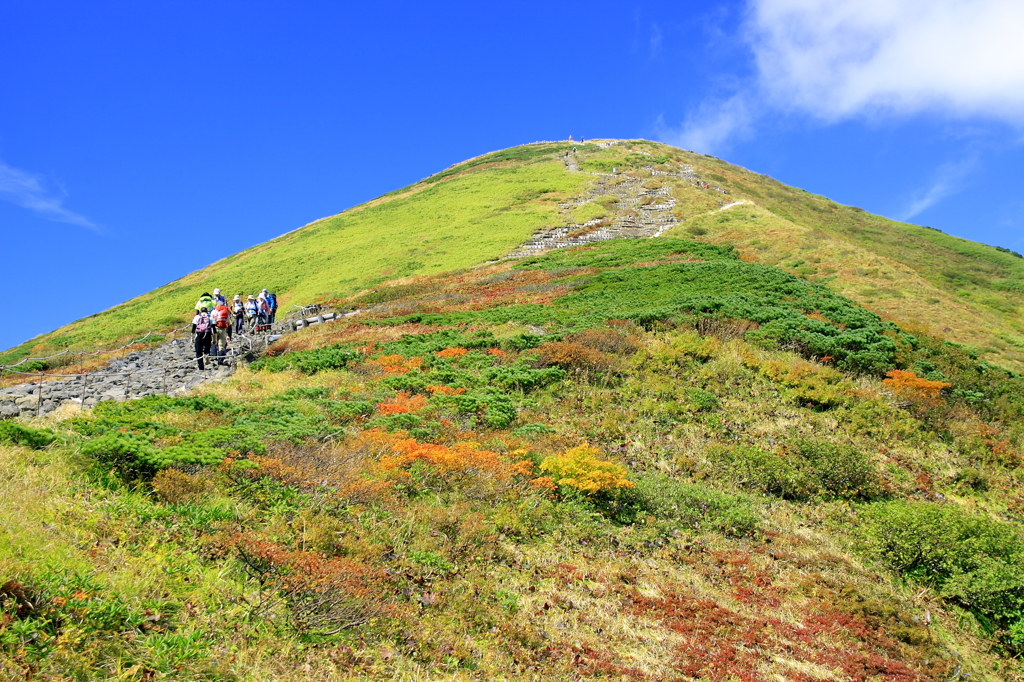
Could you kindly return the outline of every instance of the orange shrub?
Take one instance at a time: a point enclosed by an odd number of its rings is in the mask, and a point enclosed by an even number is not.
[[[415,369],[419,369],[423,364],[423,358],[416,356],[410,358],[406,358],[397,354],[391,355],[384,355],[377,358],[370,359],[366,361],[367,365],[378,367],[388,374],[404,374]]]
[[[427,397],[420,395],[412,395],[406,392],[398,392],[394,398],[389,401],[382,402],[377,405],[378,412],[383,415],[391,415],[417,412],[423,409],[427,406]]]
[[[496,348],[491,348],[487,350],[487,354],[497,357],[505,357],[507,354],[503,350]]]
[[[466,348],[460,347],[452,347],[434,353],[435,356],[442,359],[452,359],[461,357],[465,355],[469,352]]]
[[[895,369],[886,373],[887,378],[882,383],[893,388],[895,392],[906,395],[930,398],[937,398],[942,389],[949,387],[950,383],[939,381],[932,381],[918,376],[914,372]]]
[[[541,356],[541,364],[558,366],[564,369],[573,369],[592,372],[604,372],[611,368],[612,358],[597,350],[588,347],[578,342],[570,341],[554,341],[541,344],[537,349]]]

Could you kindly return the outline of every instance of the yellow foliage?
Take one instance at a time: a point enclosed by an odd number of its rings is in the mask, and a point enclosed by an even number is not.
[[[599,459],[600,451],[589,445],[580,445],[561,454],[544,459],[538,467],[543,471],[549,473],[552,481],[558,485],[575,488],[589,494],[634,487],[634,483],[628,480],[628,470],[622,465]]]

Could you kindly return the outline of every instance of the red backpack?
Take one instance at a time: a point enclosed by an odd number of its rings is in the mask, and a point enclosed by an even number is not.
[[[229,328],[229,309],[223,305],[218,305],[215,309],[212,318],[215,325],[219,328]]]

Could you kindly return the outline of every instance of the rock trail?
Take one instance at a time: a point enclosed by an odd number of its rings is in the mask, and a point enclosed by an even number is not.
[[[577,154],[569,151],[563,158],[567,171],[597,176],[597,182],[580,196],[559,205],[560,213],[568,219],[565,225],[543,228],[509,254],[506,258],[519,258],[531,256],[548,250],[581,245],[609,239],[658,237],[679,222],[671,210],[677,205],[669,187],[645,187],[649,179],[660,176],[681,178],[702,189],[727,194],[725,190],[702,181],[691,166],[683,164],[678,171],[656,170],[653,164],[641,169],[650,173],[649,178],[636,177],[623,173],[598,173],[580,170]],[[580,223],[571,222],[571,215],[574,210],[593,202],[600,202],[608,208],[610,214]]]
[[[269,334],[235,335],[231,352],[222,358],[207,358],[205,370],[198,370],[193,346],[187,338],[171,340],[150,349],[133,351],[121,357],[116,357],[98,369],[75,375],[25,374],[26,383],[0,388],[0,418],[27,417],[47,414],[67,403],[90,408],[101,402],[111,400],[120,401],[152,395],[182,396],[205,382],[223,380],[232,375],[238,364],[256,359],[268,345],[285,334],[307,326],[339,319],[345,315],[333,313],[320,314],[317,306],[303,308],[299,314],[276,322]]]

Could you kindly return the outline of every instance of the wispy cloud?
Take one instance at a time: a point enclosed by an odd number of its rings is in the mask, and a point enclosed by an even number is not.
[[[49,220],[81,226],[97,233],[102,233],[102,228],[86,217],[63,207],[64,193],[63,189],[58,193],[48,189],[40,175],[9,166],[0,161],[0,199],[33,211]]]
[[[649,41],[649,53],[652,58],[657,56],[659,53],[661,48],[663,37],[662,31],[657,23],[651,25],[651,35]]]
[[[655,137],[676,146],[706,154],[720,153],[732,143],[749,135],[753,121],[748,98],[745,94],[739,93],[725,100],[704,102],[698,110],[690,115],[680,127],[672,127],[666,124],[663,117],[659,117],[655,126]]]
[[[749,19],[744,33],[754,55],[760,87],[768,103],[776,107],[796,109],[830,121],[863,115],[906,114],[930,111],[957,116],[979,115],[1024,124],[1024,60],[1020,59],[1020,38],[1024,33],[1024,5],[1018,0],[771,0],[750,0]]]
[[[960,191],[968,181],[967,178],[977,165],[977,157],[971,157],[958,162],[945,163],[938,167],[930,184],[913,195],[901,216],[901,220],[908,220],[920,214],[943,199]]]
[[[747,0],[746,18],[737,34],[752,56],[753,74],[723,97],[705,102],[678,127],[662,126],[659,132],[668,141],[687,142],[698,151],[723,148],[751,133],[758,121],[779,114],[806,114],[826,124],[857,118],[874,118],[929,113],[959,121],[971,116],[1010,123],[1014,127],[1024,126],[1024,59],[1020,59],[1020,36],[1024,35],[1024,2],[1010,0]]]

